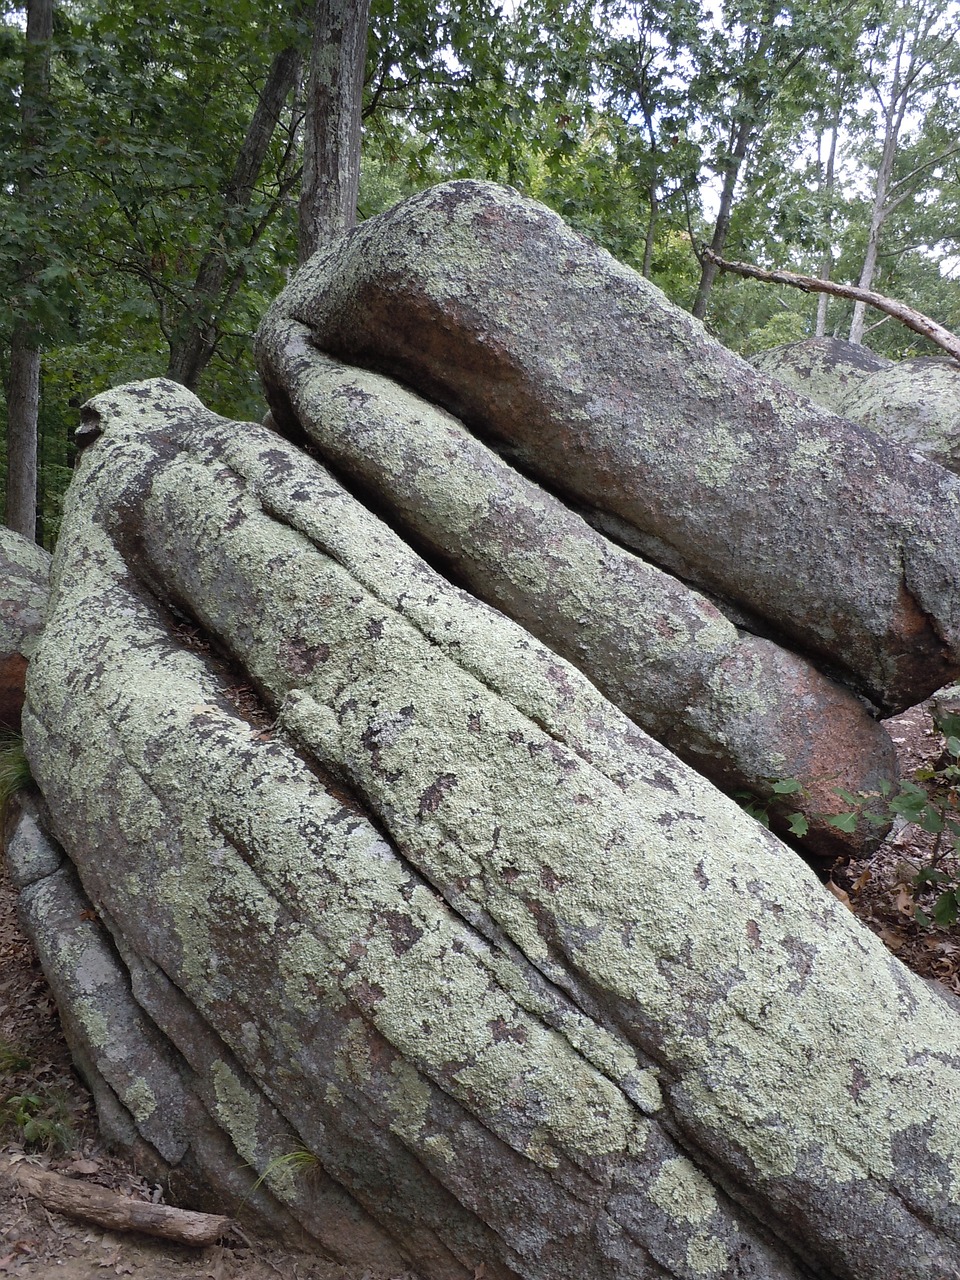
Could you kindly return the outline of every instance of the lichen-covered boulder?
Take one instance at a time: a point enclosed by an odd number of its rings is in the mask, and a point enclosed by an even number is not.
[[[912,450],[955,472],[960,471],[960,364],[951,358],[917,358],[900,362],[875,372],[854,390],[848,388],[841,398],[838,411],[905,449]]]
[[[886,732],[852,693],[825,677],[808,661],[766,640],[738,630],[710,601],[601,534],[558,499],[528,480],[449,415],[381,375],[352,368],[317,351],[305,326],[274,313],[260,333],[260,356],[270,384],[278,387],[310,442],[337,473],[357,483],[408,538],[475,594],[509,615],[585,673],[602,692],[642,727],[730,794],[749,793],[768,807],[772,823],[784,830],[792,813],[801,812],[809,824],[804,849],[826,855],[859,851],[878,842],[884,830],[863,820],[853,832],[840,831],[829,819],[850,805],[839,792],[874,795],[896,779],[896,753]],[[802,789],[780,799],[772,788],[781,779],[796,780]]]
[[[30,668],[24,726],[29,757],[69,864],[28,858],[26,921],[58,974],[79,1055],[131,1130],[165,1163],[198,1171],[224,1194],[264,1173],[259,1210],[373,1266],[407,1260],[426,1278],[753,1280],[941,1280],[960,1265],[960,1018],[863,928],[776,839],[624,717],[579,672],[508,619],[450,584],[304,453],[262,427],[225,423],[174,384],[154,382],[99,396],[87,409],[87,436],[57,549],[51,614]],[[301,1148],[312,1155],[311,1182],[299,1180],[278,1157]]]
[[[828,410],[859,422],[859,416],[849,410],[855,407],[860,387],[876,372],[891,368],[894,363],[863,345],[832,337],[820,337],[794,342],[759,352],[750,358],[750,364],[761,373],[776,378]]]
[[[42,626],[49,592],[50,556],[46,551],[9,529],[0,527],[0,729],[19,729],[27,664]]]
[[[617,536],[665,569],[742,606],[797,648],[825,657],[889,709],[912,705],[960,672],[960,485],[954,477],[821,409],[725,350],[647,281],[577,234],[546,208],[489,183],[466,181],[433,188],[364,223],[307,262],[270,310],[264,332],[282,315],[308,328],[315,344],[337,358],[390,375],[455,414],[470,428],[500,444],[538,482],[618,521]],[[299,431],[282,387],[263,360],[268,397],[281,430]]]

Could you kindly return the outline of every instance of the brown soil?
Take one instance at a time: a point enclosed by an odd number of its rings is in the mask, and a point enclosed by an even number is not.
[[[397,1277],[341,1266],[314,1255],[294,1252],[239,1232],[218,1245],[200,1250],[161,1242],[142,1235],[113,1233],[51,1213],[18,1189],[9,1171],[20,1161],[98,1184],[135,1199],[157,1200],[161,1193],[128,1162],[107,1152],[100,1137],[90,1096],[74,1071],[48,987],[31,948],[17,926],[14,894],[0,857],[0,1275],[75,1280],[129,1275],[141,1280],[269,1280],[278,1275],[290,1280],[417,1280],[410,1273]],[[932,895],[915,899],[911,886],[916,871],[930,861],[932,839],[913,826],[898,826],[872,856],[833,867],[826,885],[911,968],[960,995],[960,925],[948,930],[925,928],[916,921],[916,906],[930,907]],[[902,776],[941,757],[943,744],[925,708],[915,708],[887,724],[900,752]],[[39,1141],[27,1142],[15,1115],[16,1099],[27,1095],[40,1101],[30,1109],[40,1129]],[[940,864],[952,871],[958,867],[952,853]]]

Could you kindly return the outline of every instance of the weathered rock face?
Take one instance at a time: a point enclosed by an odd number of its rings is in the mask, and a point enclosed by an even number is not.
[[[392,375],[497,443],[538,481],[619,520],[619,535],[662,567],[749,609],[799,649],[823,655],[891,710],[917,702],[960,671],[960,484],[941,469],[911,457],[763,376],[710,339],[698,323],[668,303],[657,289],[571,230],[545,208],[486,183],[460,182],[433,189],[370,221],[307,264],[273,306],[263,330],[268,336],[279,316],[302,324],[319,347],[338,358]],[[262,357],[271,406],[282,430],[299,431],[281,384],[270,376],[269,358]]]
[[[0,528],[0,729],[19,729],[26,668],[41,629],[49,591],[50,555],[10,529]]]
[[[839,411],[905,449],[914,450],[942,466],[955,472],[960,471],[960,364],[949,358],[919,358],[901,362],[871,375],[853,395],[848,389],[843,395]]]
[[[887,735],[855,696],[818,672],[809,662],[763,639],[739,631],[705,598],[600,534],[575,512],[523,476],[465,429],[464,424],[383,376],[348,367],[317,351],[305,326],[274,314],[260,332],[260,357],[270,385],[283,388],[284,404],[337,475],[348,477],[412,541],[475,594],[509,615],[582,671],[634,721],[731,794],[747,791],[770,806],[774,826],[792,812],[803,811],[811,827],[804,847],[827,855],[877,842],[882,832],[865,821],[853,833],[843,833],[828,820],[847,805],[837,792],[873,794],[896,777],[895,752]],[[804,787],[778,806],[771,784],[788,777]]]
[[[74,872],[53,850],[21,858],[27,921],[59,975],[76,1045],[124,1124],[161,1159],[228,1190],[267,1171],[260,1211],[319,1236],[329,1253],[384,1266],[412,1259],[424,1277],[614,1278],[941,1279],[960,1265],[960,1138],[953,1120],[960,1097],[960,1018],[830,897],[797,858],[623,716],[578,671],[509,620],[446,582],[309,457],[264,428],[224,423],[181,389],[161,381],[97,397],[57,552],[51,616],[31,665],[24,725],[30,759]],[[308,1187],[270,1161],[302,1144],[318,1161]],[[197,631],[209,634],[234,667],[203,651]],[[252,717],[252,684],[268,706],[268,719]]]
[[[960,364],[949,358],[919,358],[893,363],[859,345],[823,337],[790,344],[759,353],[749,361],[756,369],[803,393],[821,405],[865,427],[902,448],[917,453],[955,472],[960,471]]]
[[[861,386],[876,372],[894,367],[893,362],[875,353],[865,346],[836,338],[822,337],[790,343],[760,352],[750,358],[750,364],[763,374],[774,377],[830,411],[860,422],[858,414],[850,412],[850,407],[855,406]]]

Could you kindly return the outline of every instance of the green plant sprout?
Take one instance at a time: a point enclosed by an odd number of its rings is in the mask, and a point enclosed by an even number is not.
[[[58,1090],[48,1090],[40,1092],[24,1092],[8,1095],[0,1106],[0,1132],[11,1132],[26,1147],[34,1147],[49,1151],[68,1151],[76,1147],[76,1136],[69,1120],[69,1107],[66,1097]]]

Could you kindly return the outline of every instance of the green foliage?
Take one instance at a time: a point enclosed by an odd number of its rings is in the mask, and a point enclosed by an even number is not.
[[[7,1082],[17,1079],[17,1084],[4,1090],[0,1103],[0,1133],[6,1141],[16,1141],[25,1147],[51,1151],[67,1151],[76,1147],[76,1136],[70,1120],[70,1100],[63,1090],[42,1084],[30,1076],[31,1061],[20,1047],[0,1039],[0,1076]]]
[[[29,1148],[62,1152],[72,1150],[76,1145],[76,1135],[70,1123],[68,1101],[63,1094],[55,1091],[48,1091],[41,1093],[22,1093],[8,1095],[0,1105],[0,1131]]]
[[[306,1147],[300,1147],[280,1155],[270,1160],[244,1198],[244,1203],[251,1198],[264,1183],[273,1184],[287,1182],[294,1178],[308,1176],[320,1168],[318,1157]]]
[[[911,877],[914,896],[932,889],[938,890],[937,896],[929,913],[917,905],[915,912],[916,921],[926,927],[951,927],[960,918],[960,864],[948,870],[945,861],[948,854],[957,853],[957,841],[960,836],[960,714],[942,713],[934,717],[935,727],[944,738],[944,755],[936,766],[919,769],[895,791],[889,783],[883,783],[875,794],[854,794],[839,788],[836,793],[850,808],[825,818],[827,823],[844,832],[853,833],[861,822],[885,827],[898,818],[935,838],[928,862]],[[748,793],[738,793],[737,798],[747,813],[769,828],[771,801],[764,803]],[[772,783],[771,790],[774,797],[803,794],[803,786],[795,779],[782,779]],[[790,833],[801,839],[808,833],[808,823],[802,814],[792,814],[788,820]]]
[[[691,243],[710,238],[722,181],[730,173],[740,126],[747,130],[730,212],[726,255],[816,274],[829,248],[834,279],[856,279],[865,254],[872,177],[879,163],[878,116],[865,76],[890,77],[894,37],[913,12],[941,13],[921,43],[930,59],[921,109],[909,112],[895,166],[876,288],[960,329],[960,285],[939,267],[960,252],[960,91],[960,44],[945,42],[952,10],[945,0],[729,0],[710,9],[698,0],[464,0],[373,0],[366,81],[360,217],[371,216],[426,185],[461,175],[507,182],[546,203],[625,262],[647,274],[679,305],[691,305],[701,271]],[[42,539],[52,546],[73,461],[71,441],[80,403],[105,386],[165,372],[179,343],[202,321],[211,344],[197,390],[219,413],[257,419],[263,410],[249,342],[261,315],[293,269],[300,127],[296,94],[289,95],[247,199],[230,202],[235,166],[271,63],[280,49],[309,47],[310,6],[246,0],[184,0],[174,11],[155,0],[58,4],[41,144],[30,147],[19,116],[25,65],[22,7],[0,0],[0,275],[6,305],[0,313],[0,345],[25,323],[42,339],[43,383],[39,429]],[[810,335],[817,303],[801,293],[721,275],[711,294],[710,326],[723,341],[746,354]],[[896,358],[930,349],[892,320],[867,333],[872,348]],[[826,184],[822,146],[832,123],[841,123],[840,182]],[[832,299],[827,331],[846,332],[851,307]],[[219,285],[204,292],[212,254],[224,268]]]

